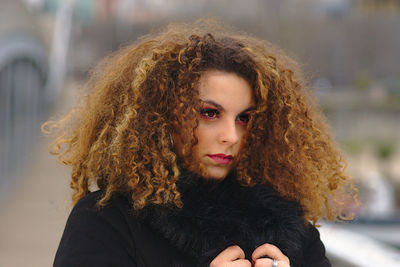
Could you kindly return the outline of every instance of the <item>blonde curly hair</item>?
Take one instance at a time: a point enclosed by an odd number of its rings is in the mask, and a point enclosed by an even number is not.
[[[98,204],[104,205],[116,191],[131,195],[134,209],[138,210],[149,204],[172,204],[182,208],[181,197],[176,185],[180,175],[180,167],[190,167],[191,152],[196,143],[194,130],[197,126],[200,103],[196,86],[203,72],[212,69],[232,72],[246,79],[252,87],[257,107],[248,124],[248,129],[235,170],[239,182],[244,186],[252,186],[256,184],[269,184],[279,191],[283,197],[299,202],[305,210],[304,219],[316,222],[321,218],[335,219],[342,214],[344,204],[336,200],[338,194],[350,178],[345,172],[346,163],[329,134],[324,118],[314,104],[307,90],[307,85],[296,63],[269,43],[226,28],[219,23],[201,20],[191,24],[171,24],[162,32],[145,36],[136,43],[122,49],[104,60],[93,72],[87,84],[88,93],[84,101],[63,118],[57,121],[49,121],[44,126],[45,131],[55,133],[57,137],[52,151],[62,163],[72,166],[71,187],[74,191],[73,198],[74,204],[88,193],[92,182],[105,192]],[[182,151],[176,152],[171,139],[177,129],[176,125],[180,126],[179,135],[183,141]],[[182,163],[180,158],[190,159]]]

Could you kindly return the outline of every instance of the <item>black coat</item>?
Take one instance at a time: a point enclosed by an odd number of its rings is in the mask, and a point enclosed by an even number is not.
[[[241,187],[230,176],[218,184],[208,184],[189,175],[183,178],[178,185],[184,205],[183,209],[161,206],[149,206],[138,213],[132,213],[129,197],[116,194],[105,208],[98,208],[95,203],[102,195],[101,191],[91,193],[78,202],[69,216],[55,259],[54,266],[120,266],[208,266],[212,259],[228,246],[236,244],[242,248],[249,259],[255,248],[265,243],[273,243],[290,259],[292,267],[310,266],[315,267],[331,266],[325,255],[325,250],[316,228],[303,222],[301,208],[297,203],[281,198],[278,193],[267,186]]]

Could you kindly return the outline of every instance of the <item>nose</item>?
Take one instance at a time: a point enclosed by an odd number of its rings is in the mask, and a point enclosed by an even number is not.
[[[221,125],[220,134],[219,138],[221,143],[228,144],[237,144],[240,139],[240,135],[239,130],[235,121],[229,121],[227,120],[226,122]]]

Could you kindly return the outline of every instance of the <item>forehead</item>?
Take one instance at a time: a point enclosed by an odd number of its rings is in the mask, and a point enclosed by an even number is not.
[[[224,107],[236,107],[245,109],[249,107],[254,104],[254,98],[252,90],[249,83],[243,78],[234,73],[227,72],[215,70],[210,70],[203,73],[199,81],[199,95],[202,101],[211,100],[218,103]]]

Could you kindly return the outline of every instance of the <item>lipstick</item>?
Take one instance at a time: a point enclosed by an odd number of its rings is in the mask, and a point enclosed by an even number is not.
[[[211,154],[207,156],[209,157],[218,163],[221,164],[227,165],[228,164],[233,160],[233,157],[231,155],[219,154]]]

